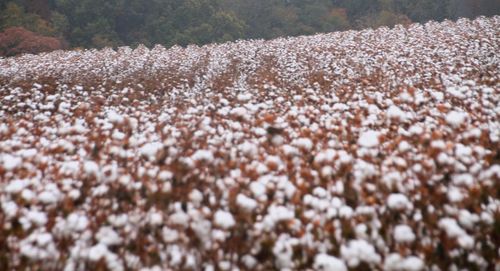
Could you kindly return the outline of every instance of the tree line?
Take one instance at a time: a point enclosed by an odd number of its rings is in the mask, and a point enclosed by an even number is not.
[[[500,1],[494,0],[308,0],[122,0],[0,0],[0,32],[16,26],[17,31],[25,30],[39,37],[52,37],[57,39],[68,48],[115,47],[125,45],[135,46],[142,43],[148,46],[159,44],[166,46],[222,42],[247,38],[274,38],[280,36],[291,36],[369,27],[388,26],[433,20],[455,19],[461,17],[491,16],[500,13]]]

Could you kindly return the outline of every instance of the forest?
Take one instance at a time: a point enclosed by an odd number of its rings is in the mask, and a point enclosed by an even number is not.
[[[303,0],[112,0],[105,1],[97,0],[0,0],[0,55],[13,55],[24,52],[34,52],[53,49],[68,48],[95,48],[143,45],[150,46],[160,44],[164,46],[217,43],[242,39],[269,39],[282,36],[293,36],[371,27],[388,26],[433,20],[438,21],[463,17],[473,18],[482,15],[490,16],[500,13],[500,1],[496,0]]]

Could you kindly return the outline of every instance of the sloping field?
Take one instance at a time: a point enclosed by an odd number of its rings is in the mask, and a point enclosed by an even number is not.
[[[499,270],[500,260],[500,17],[496,17],[371,30],[353,31],[267,41],[246,41],[201,47],[173,48],[128,48],[63,52],[0,59],[0,270],[170,270]]]

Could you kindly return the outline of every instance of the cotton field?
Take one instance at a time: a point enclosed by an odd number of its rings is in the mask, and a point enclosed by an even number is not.
[[[343,32],[303,37],[248,41],[181,48],[146,47],[54,52],[0,59],[0,270],[409,270],[500,270],[500,16],[478,19]]]

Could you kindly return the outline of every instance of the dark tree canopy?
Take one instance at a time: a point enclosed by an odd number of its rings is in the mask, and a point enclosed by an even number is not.
[[[272,38],[280,36],[290,36],[368,27],[374,27],[432,20],[456,19],[460,17],[475,17],[481,15],[492,16],[500,13],[500,1],[494,0],[307,0],[121,0],[0,0],[0,31],[13,27],[22,27],[39,35],[53,37],[66,42],[72,47],[100,47],[144,44],[148,46],[159,44],[166,46],[221,42],[245,38]]]

